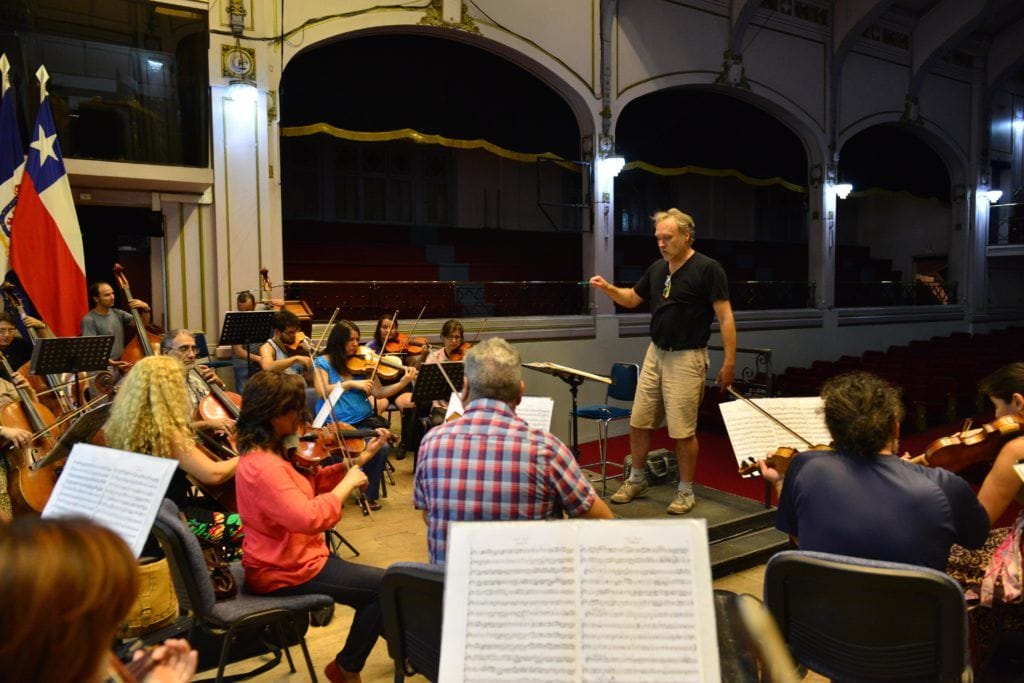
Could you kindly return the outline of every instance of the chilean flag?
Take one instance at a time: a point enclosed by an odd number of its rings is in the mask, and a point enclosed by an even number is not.
[[[2,73],[2,86],[0,86],[0,280],[8,272],[11,227],[18,188],[24,168],[25,160],[21,139],[18,128],[14,94],[8,79],[9,63],[5,55],[0,55],[0,73]]]
[[[78,336],[81,319],[88,310],[86,291],[83,243],[68,179],[61,155],[46,88],[47,74],[43,66],[37,72],[43,97],[31,136],[30,149],[19,192],[12,230],[10,262],[40,316],[57,336]]]

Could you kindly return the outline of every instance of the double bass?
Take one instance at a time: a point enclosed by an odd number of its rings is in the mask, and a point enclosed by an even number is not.
[[[141,315],[137,309],[129,307],[133,320],[136,332],[136,336],[126,345],[120,360],[130,364],[134,363],[144,357],[155,355],[154,347],[159,348],[163,330],[153,325],[147,326],[143,323]],[[115,263],[113,267],[115,278],[129,301],[134,298],[131,292],[129,283],[123,268],[120,264]]]

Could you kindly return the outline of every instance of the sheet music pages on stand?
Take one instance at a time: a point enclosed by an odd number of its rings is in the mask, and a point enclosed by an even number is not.
[[[177,460],[144,455],[79,442],[73,448],[42,514],[43,518],[85,517],[117,533],[139,557],[172,477],[177,467]]]
[[[766,456],[784,445],[801,451],[810,447],[788,431],[744,402],[737,400],[718,404],[721,412],[738,465],[742,467]],[[764,409],[814,445],[831,443],[832,439],[824,420],[824,405],[821,397],[752,398],[752,402]]]
[[[554,401],[551,397],[529,396],[523,396],[521,401],[515,410],[516,415],[521,418],[532,428],[550,431],[551,420],[554,408]],[[448,402],[445,418],[446,420],[455,413],[462,415],[464,411],[464,407],[458,394],[452,392]]]
[[[554,681],[641,680],[648,682],[696,683],[720,681],[720,672],[707,533],[704,520],[586,520],[507,522],[455,522],[450,528],[439,680],[543,682]]]

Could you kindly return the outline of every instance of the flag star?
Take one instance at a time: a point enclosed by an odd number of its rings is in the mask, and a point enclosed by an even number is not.
[[[48,158],[58,159],[54,150],[54,145],[57,137],[56,133],[47,137],[42,126],[38,127],[38,138],[30,143],[30,147],[39,151],[40,159],[39,163],[41,168]]]

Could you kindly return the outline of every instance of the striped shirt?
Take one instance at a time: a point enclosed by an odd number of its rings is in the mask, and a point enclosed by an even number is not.
[[[572,517],[586,514],[598,496],[566,446],[549,432],[531,428],[504,402],[492,399],[476,399],[469,403],[462,418],[430,430],[423,439],[417,457],[414,492],[414,506],[427,512],[429,554],[431,563],[445,563],[448,528],[451,521],[532,520],[551,517],[560,506]]]

